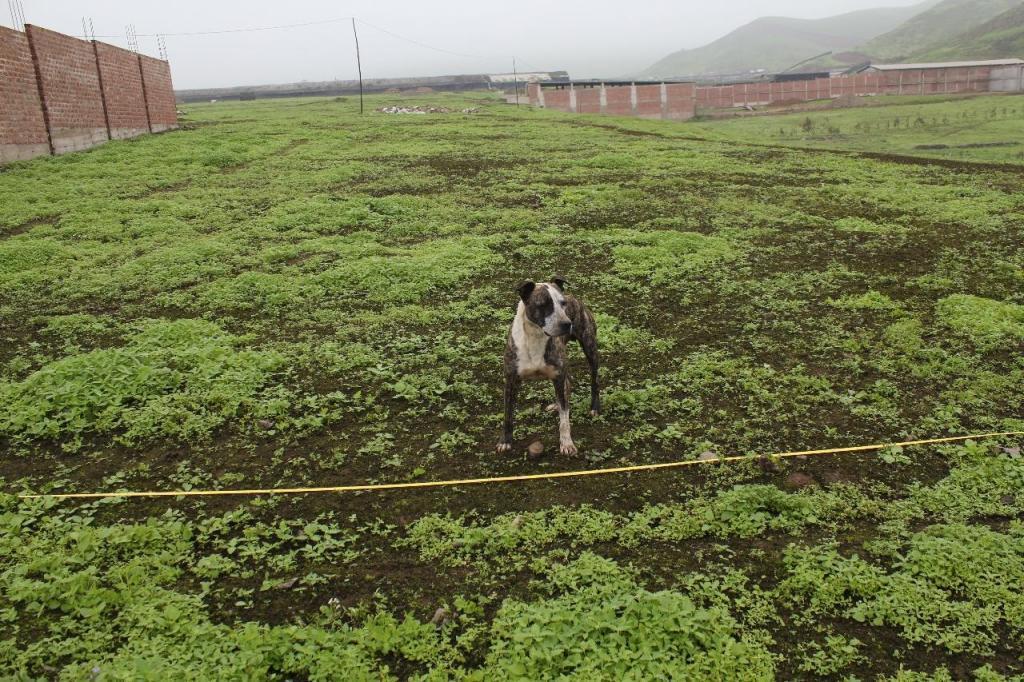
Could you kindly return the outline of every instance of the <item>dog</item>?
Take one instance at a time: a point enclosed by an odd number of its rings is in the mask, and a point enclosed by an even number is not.
[[[595,417],[600,411],[599,378],[599,359],[595,318],[580,300],[565,292],[567,280],[556,276],[548,283],[523,282],[518,288],[520,300],[508,337],[504,361],[505,386],[504,393],[505,414],[502,438],[496,449],[498,453],[508,453],[512,448],[516,399],[522,380],[549,379],[553,382],[556,402],[548,407],[548,411],[558,411],[560,450],[562,455],[577,455],[577,449],[572,440],[569,413],[571,384],[567,350],[569,341],[577,341],[581,346],[589,364],[591,377],[591,393],[590,414]]]

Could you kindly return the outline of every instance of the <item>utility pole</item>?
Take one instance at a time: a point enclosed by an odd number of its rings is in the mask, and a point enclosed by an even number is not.
[[[352,19],[352,25],[355,41],[357,56],[357,64],[359,80],[360,98],[360,114],[364,114],[363,89],[363,81],[361,67],[361,59],[358,35],[356,28],[356,21],[354,17]]]
[[[519,108],[519,84],[517,71],[516,60],[514,56],[512,60],[513,64],[513,69],[515,89],[515,97],[516,107]]]

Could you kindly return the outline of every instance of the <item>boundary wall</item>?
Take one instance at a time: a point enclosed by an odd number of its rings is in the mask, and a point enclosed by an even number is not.
[[[914,69],[870,72],[854,75],[781,81],[766,81],[713,86],[705,86],[692,83],[605,83],[595,82],[554,84],[530,83],[528,89],[531,105],[572,113],[591,113],[677,120],[693,118],[700,110],[806,102],[816,100],[887,95],[914,95],[1024,91],[1024,65],[998,66]]]
[[[86,41],[33,25],[26,25],[24,33],[0,26],[0,163],[87,149],[112,139],[123,139],[178,128],[169,63],[97,41]]]

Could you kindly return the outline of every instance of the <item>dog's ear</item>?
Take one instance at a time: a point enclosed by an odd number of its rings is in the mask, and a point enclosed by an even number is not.
[[[569,284],[567,280],[562,276],[560,275],[555,275],[552,279],[552,283],[556,285],[560,291],[564,291],[565,287]]]
[[[524,281],[518,286],[517,290],[522,300],[526,303],[537,285],[532,281]]]

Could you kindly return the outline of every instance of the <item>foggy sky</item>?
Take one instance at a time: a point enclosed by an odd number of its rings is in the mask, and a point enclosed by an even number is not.
[[[908,6],[919,0],[640,0],[524,0],[498,3],[488,0],[357,0],[345,3],[326,0],[296,0],[291,2],[192,0],[159,3],[142,0],[22,0],[28,22],[70,34],[81,34],[82,15],[92,18],[98,39],[125,47],[124,26],[134,23],[142,52],[157,55],[156,39],[141,34],[232,29],[309,22],[351,16],[413,40],[467,56],[442,53],[406,42],[363,24],[359,26],[365,78],[511,71],[511,56],[516,55],[520,70],[568,70],[573,77],[613,77],[636,72],[677,49],[698,47],[759,16],[773,15],[814,18],[877,6]],[[166,40],[176,89],[356,78],[354,47],[350,23],[340,22],[299,28],[206,36],[168,36]],[[3,8],[0,23],[11,26],[11,17]]]

